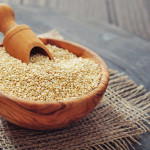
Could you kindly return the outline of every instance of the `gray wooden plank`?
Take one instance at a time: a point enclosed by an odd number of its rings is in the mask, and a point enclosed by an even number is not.
[[[108,18],[106,4],[105,0],[72,0],[35,0],[23,0],[23,4],[26,5],[39,5],[47,7],[56,9],[63,10],[69,13],[74,13],[78,15],[80,15],[84,17],[92,18],[96,20],[98,19],[103,21],[108,22]]]
[[[8,5],[9,1],[10,0],[0,0],[0,3],[7,3]]]
[[[110,0],[106,0],[106,4],[108,15],[108,20],[110,24],[114,24],[114,25],[118,26],[118,19],[116,11],[116,7],[115,6],[114,1]]]
[[[137,34],[139,31],[138,25],[140,24],[137,24],[137,17],[138,17],[136,13],[138,12],[136,12],[137,8],[136,0],[133,0],[129,2],[129,0],[126,2],[125,1],[125,5],[124,3],[125,7],[124,12],[123,12],[126,17],[126,19],[124,20],[120,20],[123,22],[121,23],[127,22],[128,26],[125,27],[125,30],[126,28],[129,32],[134,33],[137,35]]]
[[[142,37],[145,37],[146,33],[146,31],[143,27],[144,20],[142,20],[143,18],[142,19],[143,9],[141,12],[139,7],[143,7],[141,8],[144,9],[143,6],[143,5],[141,5],[139,0],[134,0],[132,4],[133,6],[130,8],[133,9],[134,19],[132,22],[132,24],[135,26],[136,30],[135,32],[137,36],[138,34],[139,36],[142,35]],[[143,0],[142,4],[145,2]]]
[[[21,0],[0,0],[0,3],[13,4],[20,4],[21,2]]]
[[[132,27],[130,21],[131,23],[131,21],[129,17],[130,17],[128,14],[130,10],[127,5],[129,3],[126,1],[115,0],[116,12],[117,12],[118,20],[118,24],[121,28],[129,31],[130,32],[131,32],[135,29],[133,28]],[[132,20],[134,19],[133,15],[135,14],[131,13],[130,16],[131,14]]]
[[[137,4],[136,7],[135,15],[136,13],[135,17],[137,18],[137,24],[136,24],[138,27],[138,33],[136,34],[141,35],[144,37],[146,37],[146,33],[148,33],[144,31],[146,31],[144,28],[143,23],[144,25],[144,20],[142,16],[143,16],[143,8],[145,8],[141,5],[140,1],[142,0],[138,1],[140,0],[135,0],[135,3]],[[142,5],[144,2],[143,0]],[[141,6],[142,9],[140,9]]]
[[[150,40],[150,27],[149,29],[150,21],[150,8],[149,10],[150,6],[150,1],[148,0],[142,0],[144,1],[138,0],[139,7],[139,11],[141,15],[141,20],[142,18],[141,25],[142,23],[144,30],[143,28],[144,32],[143,30],[144,34],[144,37],[149,40]]]
[[[144,38],[150,40],[150,30],[148,26],[149,26],[150,22],[150,16],[149,7],[150,5],[146,6],[146,5],[148,2],[148,0],[129,0],[123,1],[125,0],[116,0],[112,2],[114,2],[116,7],[113,9],[116,9],[118,21],[118,26],[119,26],[123,29],[127,30],[128,31]]]
[[[79,15],[88,18],[92,18],[95,20],[101,20],[107,23],[110,23],[120,27],[123,29],[135,34],[146,39],[150,40],[150,30],[149,26],[150,22],[150,13],[149,9],[150,5],[150,1],[148,0],[96,0],[46,0],[12,0],[0,0],[0,2],[11,4],[20,4],[27,5],[42,6],[51,8],[66,11],[64,12]]]
[[[149,27],[150,21],[150,1],[148,0],[113,0],[115,1],[110,0],[106,0],[107,4],[107,8],[108,12],[109,23],[111,23],[120,27],[128,31],[146,39],[150,40],[150,31]]]
[[[24,5],[39,5],[39,0],[23,0],[22,3]]]

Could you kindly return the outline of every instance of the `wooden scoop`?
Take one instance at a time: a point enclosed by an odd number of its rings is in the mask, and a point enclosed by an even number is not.
[[[19,59],[28,64],[29,63],[30,55],[31,51],[33,50],[35,54],[35,52],[39,52],[43,54],[48,56],[51,60],[54,60],[51,54],[44,44],[41,41],[31,29],[26,25],[20,25],[16,24],[14,14],[14,12],[12,8],[5,4],[0,4],[0,33],[1,31],[4,35],[3,45],[9,53],[9,54],[18,59]]]

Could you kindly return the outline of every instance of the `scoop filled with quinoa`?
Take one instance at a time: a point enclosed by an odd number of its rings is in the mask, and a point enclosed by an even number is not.
[[[71,98],[75,98],[88,93],[97,87],[100,82],[101,74],[101,70],[99,66],[95,62],[95,61],[88,58],[77,57],[77,56],[65,49],[59,48],[55,46],[50,45],[46,45],[53,57],[54,57],[55,61],[51,61],[48,57],[40,54],[33,55],[30,59],[30,64],[23,63],[19,60],[9,55],[6,51],[4,47],[0,47],[0,91],[10,95],[24,99],[27,99],[35,101],[63,101],[67,100]]]

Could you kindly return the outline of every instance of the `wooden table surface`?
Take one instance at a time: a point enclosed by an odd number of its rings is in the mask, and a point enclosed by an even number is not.
[[[52,8],[62,10],[69,13],[73,13],[79,15],[83,17],[87,17],[92,18],[95,20],[100,20],[110,24],[112,24],[132,33],[140,37],[150,40],[150,27],[149,29],[150,21],[150,0],[93,0],[42,0],[12,0],[0,0],[0,2],[2,2],[10,4],[17,4],[29,6],[41,6],[46,7],[51,9]]]
[[[96,21],[91,20],[64,13],[57,10],[50,9],[41,7],[23,6],[12,5],[15,11],[16,15],[16,19],[18,24],[26,24],[30,26],[36,33],[41,33],[46,32],[52,29],[56,29],[63,35],[65,39],[81,44],[91,49],[101,56],[105,61],[109,67],[109,68],[117,70],[120,72],[124,72],[127,75],[139,85],[144,85],[147,90],[150,91],[150,49],[150,42],[147,41],[135,36],[130,33],[123,31],[117,27],[106,24],[102,22]],[[140,141],[142,144],[142,146],[136,145],[135,146],[137,150],[150,150],[150,134],[148,133],[143,135]],[[2,35],[0,35],[0,39],[2,42]]]

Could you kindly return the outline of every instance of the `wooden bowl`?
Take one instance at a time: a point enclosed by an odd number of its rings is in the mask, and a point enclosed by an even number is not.
[[[27,128],[41,130],[55,129],[63,127],[77,121],[91,112],[94,108],[99,102],[104,94],[108,84],[109,76],[108,70],[106,65],[104,62],[98,55],[87,48],[77,44],[70,42],[62,40],[52,39],[41,39],[44,44],[50,44],[55,45],[59,47],[67,49],[71,52],[75,54],[79,57],[90,58],[96,61],[100,67],[101,69],[101,74],[102,74],[100,82],[97,88],[96,88],[86,95],[83,95],[77,98],[64,101],[65,102],[46,102],[34,101],[16,98],[10,95],[5,94],[2,92],[0,92],[0,116],[1,116],[10,122],[16,125]],[[1,47],[4,45],[0,45]]]

